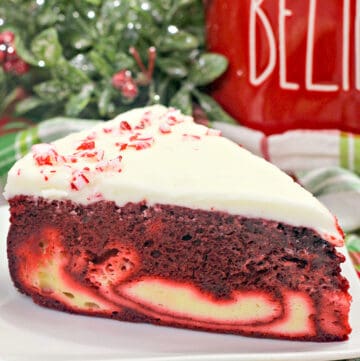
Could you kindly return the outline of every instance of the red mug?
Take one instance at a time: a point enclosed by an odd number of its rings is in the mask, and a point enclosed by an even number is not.
[[[268,134],[278,133],[291,129],[339,129],[360,134],[360,0],[207,0],[206,5],[207,42],[209,50],[223,54],[229,59],[229,67],[226,73],[213,87],[212,94],[219,103],[242,124],[263,131]]]

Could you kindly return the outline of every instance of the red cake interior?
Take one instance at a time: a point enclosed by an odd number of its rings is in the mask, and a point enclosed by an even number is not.
[[[41,305],[70,312],[107,317],[115,319],[253,336],[319,341],[346,340],[351,329],[348,323],[349,304],[348,283],[340,274],[340,265],[345,259],[331,244],[321,238],[312,230],[267,220],[250,218],[215,211],[211,212],[168,205],[127,204],[120,208],[112,202],[102,201],[85,206],[68,201],[51,201],[39,198],[17,196],[11,200],[11,226],[8,238],[8,256],[11,275],[17,288]],[[253,313],[255,302],[260,310]]]

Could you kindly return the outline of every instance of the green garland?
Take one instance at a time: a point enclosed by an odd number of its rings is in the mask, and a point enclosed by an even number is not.
[[[210,97],[204,91],[204,87],[220,76],[227,69],[227,60],[221,55],[206,52],[204,44],[204,13],[202,0],[7,0],[0,3],[0,32],[11,31],[15,34],[14,46],[17,55],[30,65],[30,70],[22,75],[7,71],[0,67],[0,114],[13,99],[17,88],[24,88],[28,96],[16,104],[15,115],[37,120],[63,115],[73,117],[109,119],[121,112],[133,107],[157,103],[174,106],[191,115],[194,102],[200,104],[209,118],[232,122],[232,118]],[[114,76],[124,71],[135,93],[131,96],[114,84]]]

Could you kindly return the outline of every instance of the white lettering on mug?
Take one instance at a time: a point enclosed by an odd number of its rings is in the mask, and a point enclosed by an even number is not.
[[[315,24],[317,4],[317,0],[310,0],[308,22],[307,37],[306,60],[306,68],[305,75],[306,89],[310,91],[329,92],[337,91],[339,89],[338,85],[333,85],[317,84],[313,83],[313,75],[314,53]]]
[[[276,64],[276,42],[274,34],[269,20],[266,15],[261,8],[261,6],[264,0],[252,0],[250,10],[250,29],[249,33],[250,39],[249,38],[250,50],[249,54],[250,58],[250,80],[252,84],[257,85],[261,84],[270,76],[274,69]],[[259,76],[257,73],[257,57],[256,50],[257,26],[256,21],[258,16],[264,28],[267,38],[269,46],[269,59],[268,63],[263,72]]]
[[[286,39],[285,35],[286,29],[286,17],[292,16],[292,11],[286,8],[286,0],[280,0],[279,7],[279,65],[280,87],[284,89],[295,90],[299,89],[299,84],[287,81],[286,53]]]
[[[343,15],[343,60],[342,58],[343,64],[343,90],[348,91],[350,88],[350,32],[350,0],[344,0]]]
[[[277,64],[279,68],[279,85],[281,89],[292,90],[296,91],[300,89],[300,84],[291,81],[287,78],[288,72],[286,39],[287,27],[287,19],[295,16],[287,4],[287,0],[278,0],[278,39],[272,25],[272,24],[263,7],[266,0],[250,0],[250,7],[249,30],[249,71],[250,83],[255,86],[259,86],[265,82],[273,74]],[[360,91],[360,0],[356,0],[355,19],[354,29],[352,29],[351,22],[351,0],[342,0],[343,7],[342,20],[338,23],[342,22],[342,42],[341,46],[342,54],[341,80],[341,84],[335,84],[330,81],[321,83],[315,81],[316,77],[314,73],[315,56],[316,22],[320,19],[321,13],[318,9],[318,0],[308,0],[309,5],[307,17],[306,46],[304,77],[304,85],[306,90],[318,92],[337,92],[340,88],[344,91],[349,91],[351,87],[351,46],[350,42],[351,36],[351,31],[354,31],[354,62],[355,66],[354,77],[355,88]],[[269,49],[269,52],[266,65],[263,69],[259,69],[257,49],[257,41],[259,41],[258,29],[260,26],[264,30],[265,38],[260,41],[266,41]]]

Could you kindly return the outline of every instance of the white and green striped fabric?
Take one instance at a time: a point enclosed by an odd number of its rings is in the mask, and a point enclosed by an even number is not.
[[[348,232],[360,229],[360,178],[354,173],[348,170],[337,167],[325,167],[306,172],[299,172],[295,174],[298,181],[301,184],[330,209],[338,218],[344,230]]]

